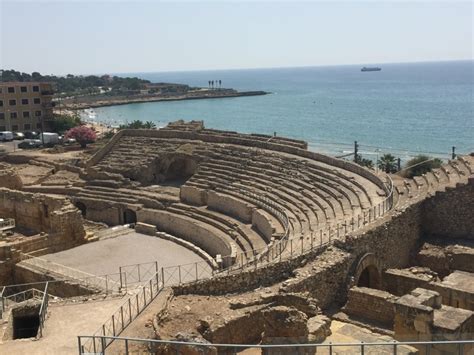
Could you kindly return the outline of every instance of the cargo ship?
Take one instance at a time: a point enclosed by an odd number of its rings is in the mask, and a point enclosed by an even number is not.
[[[379,67],[364,67],[360,70],[363,72],[370,71],[381,71],[381,68]]]

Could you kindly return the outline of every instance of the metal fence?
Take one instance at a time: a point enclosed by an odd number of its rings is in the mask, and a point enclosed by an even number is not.
[[[106,349],[123,330],[136,319],[143,310],[156,298],[163,288],[163,283],[161,279],[160,272],[157,272],[141,287],[139,292],[129,297],[111,317],[108,321],[103,324],[89,339],[80,345],[81,353],[89,353],[104,354]]]
[[[34,269],[37,269],[54,274],[65,280],[71,280],[90,288],[104,291],[107,293],[120,292],[122,288],[121,278],[119,273],[100,276],[95,275],[57,263],[51,261],[43,258],[33,256],[25,253],[20,254],[22,260],[21,262]]]
[[[132,347],[140,346],[142,348],[146,347],[148,353],[175,354],[191,353],[196,354],[237,354],[243,351],[252,349],[264,354],[280,355],[299,354],[334,354],[343,352],[345,354],[392,354],[396,355],[405,354],[412,354],[418,351],[423,354],[436,353],[465,355],[472,354],[474,347],[474,340],[440,341],[408,341],[376,342],[337,343],[307,344],[254,345],[250,344],[216,344],[192,342],[186,342],[105,336],[78,336],[79,355],[92,353],[84,344],[90,343],[107,344],[116,341],[114,352],[127,355],[132,353]],[[105,354],[105,348],[97,347],[95,354]],[[133,354],[141,352],[134,349]]]
[[[127,289],[131,286],[136,285],[149,280],[151,278],[159,271],[158,263],[156,260],[151,262],[119,266],[120,283],[123,288]]]

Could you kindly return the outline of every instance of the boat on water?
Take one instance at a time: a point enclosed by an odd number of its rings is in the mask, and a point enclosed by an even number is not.
[[[379,67],[364,67],[360,70],[363,72],[370,71],[381,71],[381,68]]]

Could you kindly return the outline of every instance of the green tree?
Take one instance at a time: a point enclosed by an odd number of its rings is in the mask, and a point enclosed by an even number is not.
[[[156,128],[156,124],[154,122],[150,121],[142,122],[144,121],[139,120],[135,120],[130,123],[122,125],[119,126],[119,129],[152,129]]]
[[[150,121],[146,121],[144,125],[144,128],[149,129],[154,129],[156,128],[156,124],[154,122]]]
[[[418,155],[406,163],[403,173],[403,176],[410,178],[414,176],[419,176],[435,168],[439,168],[442,164],[441,159],[435,158],[430,157],[425,155]]]
[[[53,120],[51,122],[51,127],[52,131],[57,133],[62,134],[66,131],[81,124],[81,122],[80,117],[76,114],[74,115],[55,115]]]
[[[378,168],[382,170],[387,173],[395,173],[397,170],[397,165],[396,158],[392,155],[388,153],[381,156],[377,163]]]
[[[370,169],[373,169],[374,167],[373,161],[369,159],[364,158],[359,154],[358,154],[355,160],[356,163],[362,166],[366,167]]]

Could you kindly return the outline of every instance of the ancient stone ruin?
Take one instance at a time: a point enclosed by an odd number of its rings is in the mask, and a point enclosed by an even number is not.
[[[129,312],[129,321],[123,320],[124,305],[112,318],[112,335],[144,336],[138,329],[147,329],[150,339],[174,339],[203,343],[291,344],[335,342],[342,339],[428,340],[448,340],[471,339],[474,332],[473,248],[474,230],[474,156],[460,157],[420,177],[409,179],[375,172],[346,161],[309,151],[306,142],[279,137],[206,129],[201,121],[177,121],[160,130],[121,130],[106,144],[92,155],[53,160],[42,157],[7,156],[0,167],[0,218],[14,218],[17,227],[2,237],[0,248],[0,279],[3,285],[50,281],[47,293],[63,299],[112,291],[128,295],[139,309],[155,309],[154,315],[145,321]],[[98,247],[130,230],[173,243],[198,255],[204,263],[176,265],[155,270],[135,296],[120,273],[120,279],[102,278],[94,284],[75,274],[66,279],[53,262],[45,262],[42,257],[90,244]],[[155,348],[160,353],[173,353],[177,349],[169,345]],[[406,346],[406,353],[423,353],[424,349]],[[442,354],[448,350],[441,346],[432,350],[431,354]],[[286,353],[303,351],[289,346]],[[83,347],[90,350],[97,343],[88,343]],[[187,347],[187,353],[196,353],[197,348]],[[144,301],[139,304],[139,293],[144,293]],[[127,260],[122,261],[120,270],[127,267]],[[112,350],[119,344],[105,344]],[[213,348],[214,353],[229,350]]]

